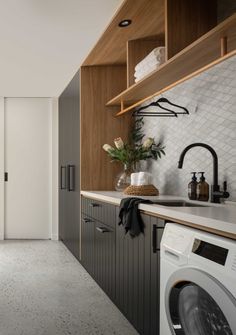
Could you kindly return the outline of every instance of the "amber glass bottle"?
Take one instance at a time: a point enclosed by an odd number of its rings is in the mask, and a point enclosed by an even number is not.
[[[201,174],[200,180],[198,184],[197,185],[197,200],[202,201],[208,201],[209,199],[209,184],[205,181],[204,172],[199,172],[199,174]]]
[[[196,200],[197,198],[197,183],[198,185],[197,181],[196,172],[191,172],[193,175],[191,182],[188,185],[188,196],[190,200]]]

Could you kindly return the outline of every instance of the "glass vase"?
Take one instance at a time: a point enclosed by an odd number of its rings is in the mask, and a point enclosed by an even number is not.
[[[125,188],[127,188],[131,183],[131,175],[134,171],[134,166],[132,165],[125,164],[124,163],[122,172],[121,172],[116,176],[115,181],[115,190],[121,192],[123,192]]]

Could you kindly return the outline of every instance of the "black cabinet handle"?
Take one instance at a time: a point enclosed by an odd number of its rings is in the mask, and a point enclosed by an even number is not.
[[[157,251],[157,225],[154,224],[152,230],[152,245],[153,253],[156,253]]]
[[[71,191],[75,191],[75,165],[68,165],[68,191],[71,192]]]
[[[4,181],[7,182],[8,182],[8,172],[5,172],[4,175]]]
[[[157,226],[159,225],[153,224],[152,233],[152,245],[153,253],[157,253],[155,252],[160,251],[160,246],[161,240],[164,230],[164,228],[162,227]]]
[[[62,190],[66,189],[66,166],[61,166],[60,171],[60,189]]]
[[[95,207],[99,207],[101,206],[97,203],[90,203],[89,206],[94,208]]]
[[[96,230],[101,233],[107,233],[111,231],[106,228],[102,227],[96,227]]]
[[[81,220],[85,223],[86,223],[95,222],[89,218],[84,218]]]

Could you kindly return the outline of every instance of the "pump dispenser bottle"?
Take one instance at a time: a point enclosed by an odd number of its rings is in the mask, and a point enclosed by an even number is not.
[[[188,196],[190,200],[196,200],[197,198],[197,185],[198,185],[197,181],[196,172],[191,172],[191,174],[193,174],[192,180],[191,181],[188,185]]]
[[[209,184],[205,181],[204,172],[199,172],[199,174],[201,174],[200,180],[198,184],[197,185],[197,200],[202,201],[208,201],[209,199]]]

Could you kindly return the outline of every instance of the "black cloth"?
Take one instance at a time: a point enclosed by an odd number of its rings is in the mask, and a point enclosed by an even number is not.
[[[128,197],[130,198],[125,198],[121,200],[120,207],[119,216],[120,222],[119,220],[119,225],[123,225],[126,233],[129,232],[130,236],[133,237],[137,236],[142,232],[143,234],[144,230],[144,225],[141,217],[140,212],[138,209],[138,205],[141,203],[147,203],[152,204],[153,202],[152,201],[140,198]]]

